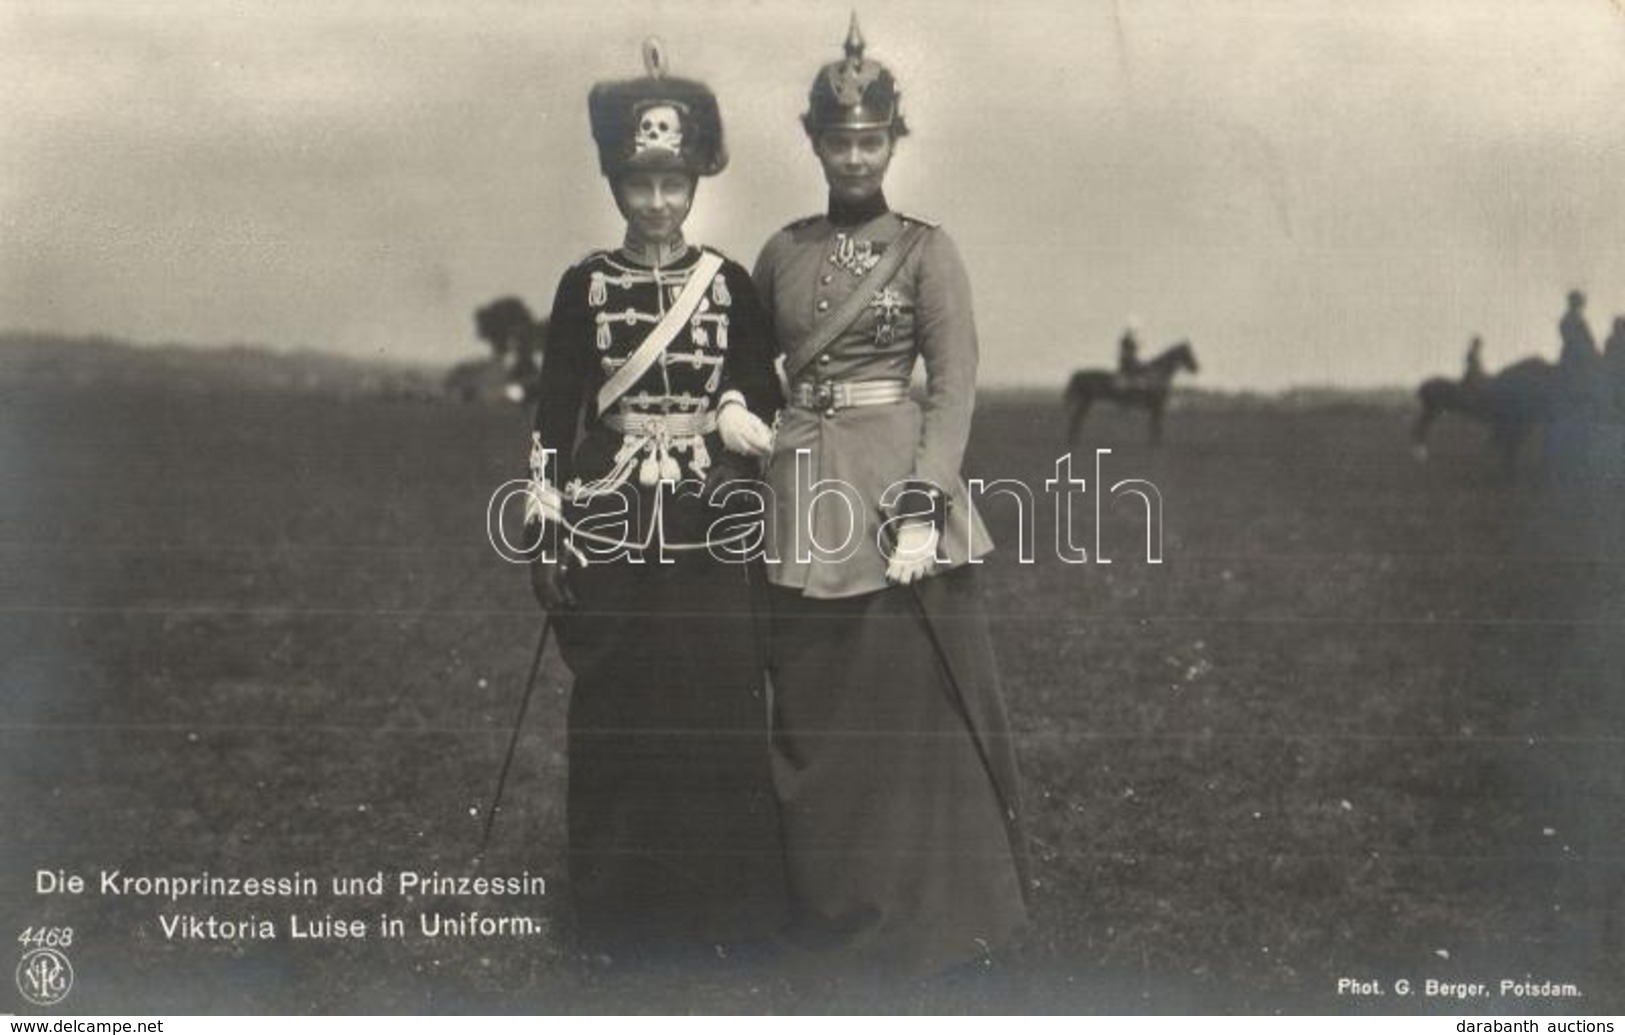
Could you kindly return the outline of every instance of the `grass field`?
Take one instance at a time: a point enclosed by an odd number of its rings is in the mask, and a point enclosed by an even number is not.
[[[157,917],[172,912],[284,918],[288,902],[34,894],[35,871],[318,875],[468,867],[540,624],[524,578],[486,545],[484,508],[493,487],[522,470],[526,437],[517,411],[335,395],[10,385],[0,391],[0,582],[1,933],[72,925],[73,1012],[263,1012],[904,1011],[1593,1013],[1625,1010],[1621,931],[1625,874],[1625,521],[1618,473],[1580,485],[1540,477],[1536,447],[1515,480],[1499,479],[1475,428],[1443,424],[1426,467],[1405,450],[1407,411],[1375,405],[1193,407],[1171,414],[1165,448],[1146,450],[1137,421],[1103,410],[1089,424],[1077,471],[1094,482],[1090,450],[1108,447],[1107,477],[1151,479],[1165,497],[1165,563],[1145,564],[1142,523],[1128,501],[1109,504],[1100,536],[1111,565],[1057,563],[1050,514],[1038,516],[1038,564],[1016,564],[1013,511],[1003,500],[985,508],[1001,550],[982,580],[1021,750],[1038,864],[1031,935],[998,970],[953,981],[883,988],[807,987],[775,971],[730,960],[628,973],[579,960],[552,933],[526,939],[219,942],[166,940]],[[569,675],[551,658],[531,709],[487,871],[547,875],[546,916],[564,900],[562,731]],[[1062,448],[1058,399],[1040,395],[990,398],[981,409],[966,473],[1042,485]],[[1424,996],[1427,979],[1458,982],[1532,979],[1576,985],[1584,999]],[[321,897],[297,908],[342,916],[415,915],[424,901]],[[1338,995],[1342,977],[1380,980],[1383,996]],[[1093,546],[1093,511],[1083,507],[1078,540]]]

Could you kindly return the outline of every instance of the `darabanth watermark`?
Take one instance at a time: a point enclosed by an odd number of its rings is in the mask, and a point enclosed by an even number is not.
[[[875,545],[885,559],[914,559],[897,534],[904,525],[933,519],[945,488],[915,478],[891,484],[875,502],[875,521],[864,521],[865,497],[855,486],[836,478],[814,479],[810,450],[796,450],[791,500],[784,501],[768,481],[737,478],[709,488],[698,478],[661,481],[647,488],[630,481],[594,496],[593,511],[571,521],[564,518],[559,501],[570,496],[536,479],[512,479],[499,486],[489,498],[486,515],[488,540],[501,559],[515,564],[555,560],[557,546],[546,537],[516,545],[508,535],[508,508],[518,501],[528,517],[540,514],[565,526],[568,549],[587,564],[651,555],[660,563],[671,563],[673,552],[704,549],[720,563],[783,563],[786,548],[796,564],[844,562],[864,548],[863,533],[873,523]],[[1109,564],[1102,533],[1107,499],[1137,501],[1144,515],[1146,564],[1163,563],[1163,494],[1153,482],[1143,478],[1123,478],[1106,487],[1105,460],[1111,449],[1094,450],[1093,551],[1080,543],[1076,534],[1080,505],[1090,494],[1089,480],[1076,474],[1072,452],[1055,459],[1053,476],[1042,483],[1042,492],[1052,498],[1055,520],[1054,553],[1063,564]],[[1014,502],[1018,564],[1035,565],[1039,493],[1021,479],[969,479],[965,489],[971,502],[1002,496]],[[698,499],[717,514],[697,541],[668,539],[667,500]],[[763,524],[771,514],[789,526],[789,543],[775,543]],[[836,543],[820,541],[816,529],[840,528]],[[970,563],[981,563],[968,542],[961,544]],[[972,524],[963,521],[960,534],[970,537]],[[546,450],[545,468],[552,468],[553,450]],[[941,553],[941,541],[924,547]],[[644,492],[654,492],[645,506]]]

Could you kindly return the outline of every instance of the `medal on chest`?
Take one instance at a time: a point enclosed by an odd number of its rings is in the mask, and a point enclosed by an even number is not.
[[[879,261],[879,255],[874,246],[874,242],[866,239],[859,239],[844,233],[838,233],[836,237],[836,245],[834,254],[830,256],[830,261],[838,267],[857,277],[865,276]]]
[[[875,293],[869,304],[869,308],[875,313],[874,343],[878,346],[886,346],[895,343],[898,318],[906,310],[910,308],[906,298],[889,286]]]

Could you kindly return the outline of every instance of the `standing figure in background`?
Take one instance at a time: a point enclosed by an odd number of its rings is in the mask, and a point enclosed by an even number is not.
[[[1586,296],[1577,288],[1568,293],[1566,311],[1558,324],[1562,344],[1558,364],[1555,407],[1545,438],[1547,461],[1553,472],[1562,477],[1582,477],[1589,474],[1593,460],[1594,423],[1600,414],[1604,395],[1600,378],[1600,356],[1584,313]]]
[[[563,657],[575,676],[568,712],[568,851],[578,941],[589,950],[619,958],[697,949],[711,957],[715,945],[773,937],[784,919],[782,852],[769,770],[763,660],[752,617],[752,565],[731,562],[710,529],[728,510],[712,504],[711,487],[732,478],[750,478],[772,445],[768,422],[781,402],[766,319],[746,270],[719,253],[687,242],[682,231],[700,177],[719,173],[727,162],[716,98],[702,83],[667,77],[657,43],[646,44],[647,77],[594,86],[588,113],[603,173],[627,227],[620,246],[593,252],[564,273],[554,298],[533,440],[530,527],[533,590],[552,616]]]
[[[1482,360],[1482,351],[1483,341],[1481,336],[1474,335],[1470,341],[1469,348],[1466,354],[1462,381],[1465,387],[1474,388],[1481,386],[1486,376]]]
[[[881,188],[905,127],[892,73],[865,53],[854,16],[843,58],[819,69],[803,122],[829,188],[827,211],[789,224],[764,245],[754,275],[775,326],[790,394],[767,477],[774,496],[772,590],[775,779],[785,831],[792,906],[791,941],[822,961],[871,973],[932,974],[977,961],[1010,939],[1026,920],[1017,768],[988,629],[970,560],[993,548],[960,475],[974,407],[978,346],[967,271],[949,235],[933,223],[892,211]],[[924,361],[924,402],[910,398],[910,375]]]
[[[1586,298],[1582,291],[1572,290],[1567,297],[1567,310],[1558,325],[1562,344],[1559,359],[1559,367],[1564,388],[1574,396],[1583,397],[1590,393],[1597,370],[1599,356],[1595,340],[1584,315]]]

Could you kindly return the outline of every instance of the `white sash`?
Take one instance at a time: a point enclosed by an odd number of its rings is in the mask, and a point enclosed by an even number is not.
[[[719,253],[704,251],[672,305],[630,357],[602,386],[597,396],[598,413],[603,414],[652,367],[683,325],[689,320],[702,300],[713,279],[721,269],[724,260]],[[657,276],[656,289],[663,292]]]

